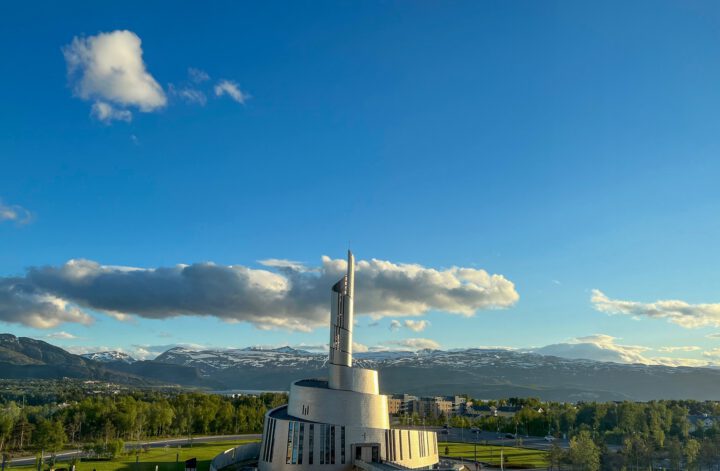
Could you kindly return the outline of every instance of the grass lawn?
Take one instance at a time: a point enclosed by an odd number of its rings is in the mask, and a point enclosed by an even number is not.
[[[260,440],[241,440],[234,442],[222,442],[195,443],[192,447],[185,445],[181,448],[176,447],[158,448],[153,448],[139,454],[139,465],[136,465],[136,456],[134,452],[123,455],[114,461],[96,460],[84,460],[76,467],[76,471],[155,471],[155,466],[158,465],[158,471],[184,471],[184,459],[197,458],[198,471],[208,471],[211,460],[217,455],[240,444],[254,442]],[[6,468],[13,470],[22,470],[27,471],[34,470],[36,466],[14,466]],[[63,468],[70,469],[71,464],[67,462],[57,462],[56,469]],[[179,463],[176,463],[176,454],[179,454]],[[47,458],[45,468],[47,469]]]
[[[441,455],[445,456],[445,446],[449,448],[449,457],[454,458],[463,458],[473,460],[476,455],[477,460],[483,462],[492,464],[494,466],[499,466],[500,462],[500,453],[502,449],[505,460],[506,467],[530,468],[547,466],[547,452],[539,450],[507,446],[477,445],[477,456],[474,452],[475,448],[474,444],[448,442],[438,442],[438,450]]]

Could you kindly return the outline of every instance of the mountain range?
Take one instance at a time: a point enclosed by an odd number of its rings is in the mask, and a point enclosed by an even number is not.
[[[381,392],[426,395],[468,394],[476,398],[486,399],[516,396],[532,396],[558,401],[679,399],[720,400],[720,369],[615,363],[566,358],[500,349],[465,349],[452,351],[422,350],[417,352],[395,351],[358,353],[354,355],[354,365],[379,370]],[[100,379],[143,385],[166,383],[217,390],[287,390],[291,381],[303,378],[321,377],[325,375],[326,355],[285,347],[277,349],[250,348],[219,350],[196,350],[180,347],[171,348],[152,360],[138,361],[120,352],[100,352],[79,356],[39,340],[0,334],[0,378],[58,378],[62,377]]]

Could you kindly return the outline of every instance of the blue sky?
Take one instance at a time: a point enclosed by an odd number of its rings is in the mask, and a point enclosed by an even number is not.
[[[519,299],[502,302],[460,314],[437,301],[407,317],[397,306],[381,316],[360,315],[355,340],[369,347],[399,346],[409,339],[429,339],[444,348],[497,345],[521,348],[571,342],[595,342],[606,348],[638,345],[643,356],[720,361],[720,316],[719,174],[720,6],[714,2],[567,2],[220,2],[207,6],[138,2],[92,4],[20,3],[0,5],[0,35],[6,67],[0,79],[0,267],[6,299],[0,298],[0,330],[42,339],[62,331],[78,338],[52,339],[53,343],[74,348],[154,346],[190,343],[218,347],[255,345],[320,345],[328,339],[326,327],[300,331],[248,322],[246,317],[218,316],[211,302],[203,315],[175,316],[171,302],[165,313],[107,316],[93,295],[48,282],[40,287],[28,279],[31,267],[59,267],[72,259],[92,260],[101,266],[154,268],[208,262],[260,270],[262,259],[284,259],[319,268],[323,254],[340,260],[350,245],[359,259],[418,265],[441,272],[455,266],[487,271],[513,283]],[[142,69],[159,88],[139,98],[111,93],[112,84],[96,83],[83,89],[80,80],[90,72],[86,61],[68,75],[69,52],[93,51],[92,38],[125,30],[141,41]],[[64,311],[77,308],[95,322],[31,322],[18,294],[21,284],[35,301],[51,294]],[[429,320],[425,330],[390,329],[392,320]],[[99,114],[100,103],[111,107],[117,119]],[[607,296],[608,302],[591,302],[594,288]],[[661,352],[662,347],[698,347],[690,351]],[[194,80],[189,68],[205,72],[208,80]],[[237,96],[215,88],[230,83]],[[408,288],[436,290],[408,281]],[[686,305],[652,304],[677,299]]]

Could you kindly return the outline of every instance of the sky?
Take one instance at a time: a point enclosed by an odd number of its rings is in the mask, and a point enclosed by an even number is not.
[[[688,365],[720,364],[720,184],[720,41],[720,5],[711,1],[469,2],[216,2],[206,5],[159,2],[30,2],[0,4],[0,40],[5,65],[0,83],[0,332],[42,339],[76,352],[118,348],[147,359],[176,344],[213,348],[290,345],[322,351],[328,340],[329,287],[343,274],[346,251],[351,248],[359,261],[355,339],[358,349],[502,347],[607,355],[620,361]]]

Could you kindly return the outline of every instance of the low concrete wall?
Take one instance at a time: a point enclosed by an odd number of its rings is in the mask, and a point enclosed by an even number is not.
[[[209,471],[217,471],[230,465],[259,458],[260,448],[261,443],[257,442],[240,445],[234,448],[229,449],[218,455],[211,461]]]

